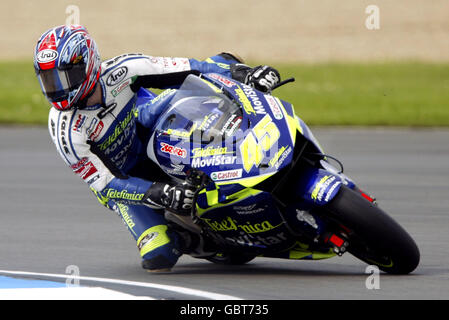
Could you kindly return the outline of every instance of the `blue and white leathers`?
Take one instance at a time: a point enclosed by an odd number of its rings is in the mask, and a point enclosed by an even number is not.
[[[151,132],[152,126],[163,108],[152,109],[150,104],[138,105],[136,89],[133,85],[139,77],[151,75],[168,75],[182,71],[196,70],[202,73],[215,72],[231,77],[229,64],[237,61],[225,59],[221,56],[215,56],[203,61],[184,58],[154,57],[137,54],[125,54],[102,63],[102,71],[99,81],[102,91],[102,104],[66,111],[59,111],[54,108],[50,109],[48,125],[51,137],[60,155],[76,174],[87,183],[97,196],[101,203],[114,210],[120,215],[135,239],[143,260],[152,259],[156,261],[154,268],[168,267],[175,264],[180,254],[178,249],[176,236],[168,236],[163,215],[157,212],[159,208],[151,208],[140,203],[153,181],[128,173],[146,159],[145,152],[146,143],[138,133],[137,126],[141,125]]]

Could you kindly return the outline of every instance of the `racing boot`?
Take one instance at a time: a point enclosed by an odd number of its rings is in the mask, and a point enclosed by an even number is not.
[[[186,230],[176,230],[176,232],[180,238],[180,246],[179,248],[182,254],[187,254],[195,258],[206,258],[215,255],[217,252],[217,248],[214,242],[210,237],[203,233],[200,234],[191,232]]]

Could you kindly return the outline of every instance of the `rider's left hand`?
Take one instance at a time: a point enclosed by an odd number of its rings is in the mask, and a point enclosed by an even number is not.
[[[193,201],[195,190],[191,185],[183,184],[173,186],[168,184],[164,186],[163,192],[165,196],[162,199],[167,209],[169,209],[180,215],[189,215],[191,211],[193,205]]]
[[[195,187],[187,183],[177,184],[169,184],[162,182],[154,182],[144,196],[142,200],[142,203],[152,208],[161,208],[161,207],[180,215],[190,215],[193,204],[194,196],[196,191]]]

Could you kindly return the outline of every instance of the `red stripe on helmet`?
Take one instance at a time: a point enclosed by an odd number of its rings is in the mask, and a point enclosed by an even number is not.
[[[44,63],[38,63],[40,69],[43,70],[47,70],[55,68],[55,65],[56,61],[50,61],[52,62]]]
[[[38,51],[37,55],[39,56],[39,53],[44,53],[43,51],[47,50],[47,52],[55,51],[57,50],[55,30],[52,30],[42,39],[38,49]],[[50,69],[55,68],[56,58],[52,61],[44,62],[40,62],[38,61],[39,68],[42,70],[46,70]]]
[[[52,102],[52,104],[56,109],[61,110],[66,110],[70,109],[68,107],[69,104],[67,100],[63,100],[65,101],[57,102]]]
[[[54,30],[52,30],[52,31],[48,33],[46,37],[43,39],[42,40],[38,50],[39,51],[46,49],[50,49],[55,50],[57,49],[56,42],[56,36],[54,32]]]
[[[80,99],[82,100],[83,99],[91,93],[91,92],[95,87],[97,83],[100,76],[100,73],[101,69],[100,67],[97,73],[95,81],[94,80],[89,88],[88,88]]]

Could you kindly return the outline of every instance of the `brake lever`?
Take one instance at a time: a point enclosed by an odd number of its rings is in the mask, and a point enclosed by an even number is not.
[[[295,80],[295,78],[293,77],[286,79],[273,86],[269,92],[270,95],[272,91],[288,83],[296,81]]]
[[[209,182],[210,178],[202,171],[196,169],[192,169],[187,172],[186,179],[185,178],[186,183],[197,189],[204,184]]]
[[[193,222],[197,218],[196,215],[196,201],[198,197],[200,191],[204,188],[212,181],[209,176],[202,171],[194,169],[191,169],[187,174],[185,181],[190,185],[196,189],[196,190],[193,197],[193,202],[191,211],[191,215]]]

